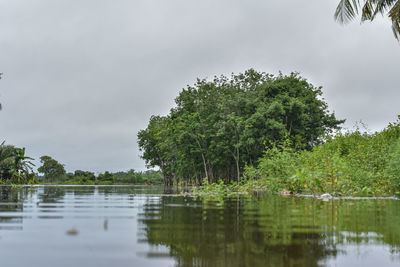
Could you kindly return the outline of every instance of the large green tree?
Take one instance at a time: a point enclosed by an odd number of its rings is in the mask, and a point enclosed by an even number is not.
[[[66,172],[63,165],[58,162],[58,161],[54,159],[49,156],[42,156],[41,158],[40,156],[40,161],[43,165],[38,168],[38,172],[43,173],[45,181],[51,182],[56,181],[62,179]]]
[[[335,14],[335,19],[341,23],[347,23],[352,20],[361,12],[361,21],[373,21],[378,14],[387,14],[390,19],[392,23],[392,29],[396,39],[400,40],[400,0],[362,0],[364,1],[356,0],[341,0],[338,5]]]
[[[169,185],[179,180],[198,182],[205,178],[211,182],[221,178],[227,181],[234,180],[240,180],[243,169],[247,165],[256,165],[263,154],[266,145],[289,139],[296,149],[309,149],[321,142],[322,138],[340,125],[343,121],[337,120],[333,114],[328,112],[327,105],[321,98],[321,87],[315,87],[295,73],[287,76],[282,75],[276,76],[258,72],[251,69],[243,73],[227,77],[223,76],[217,77],[210,81],[199,79],[194,85],[182,90],[175,101],[176,105],[167,116],[152,116],[147,128],[138,132],[138,139],[139,147],[143,153],[142,157],[150,167],[159,167],[164,176],[164,183]]]

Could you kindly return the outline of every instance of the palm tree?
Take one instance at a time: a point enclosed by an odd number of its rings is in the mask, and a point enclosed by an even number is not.
[[[396,39],[400,41],[400,0],[366,0],[362,1],[358,0],[340,0],[334,16],[336,20],[340,23],[347,23],[356,17],[356,16],[361,10],[361,21],[373,21],[377,14],[383,14],[387,12],[388,17],[392,20],[392,29]]]
[[[2,142],[0,145],[0,179],[8,180],[12,178],[15,160],[15,156],[17,155],[17,148],[11,145],[7,145],[3,144],[6,142]]]
[[[31,167],[35,165],[30,161],[35,159],[25,156],[25,148],[18,148],[12,145],[5,145],[5,141],[0,144],[0,180],[7,180],[24,178],[28,177],[29,173],[33,171]]]
[[[30,161],[35,159],[25,156],[25,148],[19,148],[16,150],[16,154],[14,158],[14,168],[13,168],[15,175],[21,175],[19,174],[25,175],[29,174],[29,171],[33,171],[31,167],[35,165]]]

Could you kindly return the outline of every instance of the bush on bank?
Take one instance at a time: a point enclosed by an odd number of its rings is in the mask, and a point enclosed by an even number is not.
[[[400,191],[400,115],[399,120],[390,124],[382,131],[371,134],[357,130],[353,132],[349,132],[328,138],[324,143],[315,147],[310,151],[301,151],[297,152],[291,149],[287,143],[267,150],[261,159],[257,168],[248,167],[245,172],[245,177],[250,181],[259,180],[256,184],[265,186],[269,190],[277,192],[287,190],[298,193],[312,193],[319,194],[328,192],[335,195],[372,196],[398,195]]]
[[[240,184],[234,183],[227,185],[221,183],[204,184],[200,189],[196,189],[194,193],[199,196],[208,195],[223,195],[228,196],[234,193],[246,193],[254,191],[287,192],[306,194],[318,194],[329,193],[335,196],[387,196],[400,195],[400,117],[396,123],[390,123],[382,132],[368,133],[357,130],[353,132],[342,133],[332,137],[328,137],[326,141],[310,150],[295,151],[289,141],[266,150],[257,167],[247,166],[244,172],[244,178]]]

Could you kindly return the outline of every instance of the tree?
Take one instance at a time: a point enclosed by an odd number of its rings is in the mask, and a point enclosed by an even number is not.
[[[40,161],[43,165],[38,168],[38,172],[43,173],[44,175],[44,179],[49,182],[52,182],[63,178],[63,177],[66,173],[65,168],[64,170],[64,165],[60,164],[57,160],[54,159],[49,156],[42,156],[41,158],[40,156]]]
[[[281,75],[275,76],[251,70],[230,77],[220,76],[210,81],[198,79],[194,85],[182,90],[175,100],[176,105],[167,116],[152,116],[146,129],[139,131],[138,136],[139,149],[143,152],[142,157],[149,167],[159,167],[164,177],[164,184],[169,185],[178,180],[199,183],[205,178],[210,182],[215,182],[218,178],[227,181],[235,180],[239,181],[243,170],[246,165],[258,165],[258,160],[263,154],[266,145],[289,139],[296,149],[310,149],[321,142],[324,136],[331,133],[332,129],[337,129],[344,121],[336,119],[333,113],[328,112],[327,105],[320,97],[322,93],[321,88],[313,86],[295,72],[287,76]]]
[[[174,141],[173,129],[170,127],[173,125],[171,117],[152,116],[147,128],[138,132],[138,142],[140,150],[143,151],[142,158],[145,160],[148,167],[158,167],[162,170],[165,185],[171,185],[176,161],[177,161],[176,152]]]
[[[15,180],[17,179],[19,183],[21,179],[25,179],[30,178],[30,173],[34,164],[30,161],[34,159],[25,155],[25,148],[18,148],[12,145],[5,145],[5,141],[0,144],[0,179],[9,180]]]
[[[17,154],[17,148],[11,145],[5,145],[5,142],[1,142],[3,143],[0,146],[0,177],[5,180],[8,180],[12,178],[13,173],[13,169],[15,160],[14,160]]]
[[[107,171],[105,172],[103,173],[105,174],[99,174],[98,177],[98,181],[102,182],[103,183],[110,184],[110,185],[114,183],[115,177],[113,174]]]
[[[74,175],[74,177],[84,177],[89,180],[94,181],[96,180],[96,177],[94,173],[89,171],[75,170]]]
[[[383,14],[387,12],[388,16],[392,22],[392,29],[396,39],[400,41],[400,0],[366,0],[362,1],[358,0],[340,0],[335,13],[334,16],[337,21],[341,23],[347,23],[355,18],[358,13],[361,12],[361,21],[373,21],[378,14]]]
[[[32,171],[32,166],[34,166],[34,164],[29,160],[34,160],[34,159],[25,155],[25,148],[19,148],[14,158],[14,169],[13,167],[16,176],[20,176],[21,177],[29,174],[29,171]]]

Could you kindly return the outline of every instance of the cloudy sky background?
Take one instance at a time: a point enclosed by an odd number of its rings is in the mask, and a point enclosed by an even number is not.
[[[361,24],[357,21],[345,27],[334,22],[333,16],[338,0],[248,0],[244,1],[230,0],[84,0],[80,1],[62,0],[23,1],[19,0],[0,0],[0,72],[4,73],[0,86],[0,102],[3,106],[0,116],[0,139],[20,147],[26,147],[28,155],[37,159],[43,155],[50,155],[65,165],[68,171],[79,169],[99,172],[134,169],[145,170],[144,162],[140,159],[136,138],[137,131],[146,127],[149,117],[154,114],[167,114],[180,90],[188,84],[193,84],[197,77],[204,78],[222,74],[238,73],[250,68],[269,73],[298,71],[314,85],[323,86],[324,97],[339,119],[347,118],[346,127],[351,129],[356,121],[362,120],[371,131],[380,130],[399,115],[400,79],[399,70],[400,46],[393,36],[388,19],[379,17],[375,22]]]

